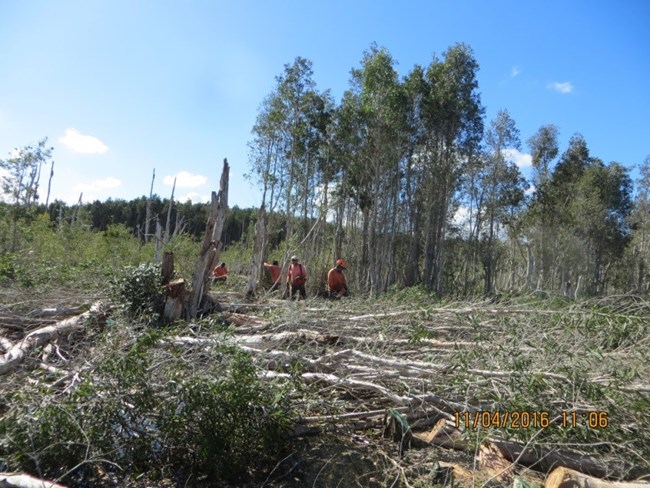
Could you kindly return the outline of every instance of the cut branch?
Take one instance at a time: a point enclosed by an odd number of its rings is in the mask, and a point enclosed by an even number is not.
[[[39,479],[25,474],[11,473],[0,473],[0,488],[67,488],[63,485],[48,481]]]
[[[30,333],[23,339],[14,345],[0,360],[0,375],[4,375],[9,373],[15,369],[19,364],[23,362],[28,352],[58,339],[64,335],[83,329],[87,318],[100,316],[103,303],[97,302],[86,312],[78,316],[69,318],[48,326],[35,330]]]

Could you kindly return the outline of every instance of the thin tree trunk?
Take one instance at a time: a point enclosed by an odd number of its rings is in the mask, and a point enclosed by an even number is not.
[[[171,215],[174,199],[174,195],[176,182],[176,178],[175,176],[169,203],[166,222],[164,237],[164,244],[167,244],[169,242],[171,234],[170,230],[171,220]]]
[[[151,207],[151,203],[155,178],[155,167],[153,173],[150,190],[149,198],[147,199],[146,206],[145,225],[144,236],[144,240],[146,243],[149,239],[150,219]]]
[[[82,204],[83,192],[81,192],[77,204],[73,210],[71,218],[71,225],[74,225],[77,221],[79,216],[79,212]]]
[[[248,284],[246,290],[246,298],[250,300],[254,299],[256,294],[256,288],[260,280],[261,272],[265,254],[267,237],[266,214],[264,206],[263,204],[258,211],[258,217],[255,226],[255,235],[252,258],[251,268],[251,272],[249,276]]]
[[[53,169],[54,165],[54,161],[52,161],[51,165],[51,169],[50,176],[48,182],[48,187],[46,199],[45,204],[46,210],[48,206],[49,205],[49,201],[51,190],[51,183],[54,175],[54,171]]]

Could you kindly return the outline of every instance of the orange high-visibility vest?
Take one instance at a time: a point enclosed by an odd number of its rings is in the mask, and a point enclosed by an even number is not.
[[[345,276],[342,271],[336,267],[331,269],[328,273],[327,289],[330,292],[339,294],[347,291],[347,285]]]
[[[295,265],[291,264],[289,267],[287,275],[287,281],[293,285],[298,286],[304,284],[307,278],[307,274],[305,269],[302,264],[299,263]]]
[[[264,262],[263,264],[265,268],[269,270],[270,272],[272,285],[280,282],[281,274],[281,267],[278,265],[271,264]]]

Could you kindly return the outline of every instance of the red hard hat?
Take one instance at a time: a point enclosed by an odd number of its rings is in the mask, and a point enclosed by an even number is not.
[[[338,259],[336,262],[337,265],[344,269],[347,269],[347,266],[344,260],[342,259]]]

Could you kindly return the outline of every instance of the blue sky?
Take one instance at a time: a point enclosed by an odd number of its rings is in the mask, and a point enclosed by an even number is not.
[[[224,156],[231,164],[230,205],[258,206],[261,195],[242,177],[248,170],[248,143],[260,103],[272,91],[283,66],[299,56],[312,60],[318,90],[331,89],[337,103],[348,86],[350,69],[359,66],[364,51],[374,42],[390,51],[402,76],[416,64],[425,65],[458,41],[471,45],[479,65],[479,89],[489,122],[501,108],[509,111],[521,132],[522,154],[518,157],[526,175],[526,141],[541,125],[552,123],[560,128],[562,153],[571,135],[579,131],[585,138],[593,156],[633,167],[650,155],[650,0],[526,1],[473,0],[355,1],[300,2],[296,1],[46,0],[0,0],[0,158],[7,158],[12,150],[48,137],[54,149],[55,170],[51,197],[73,203],[83,191],[83,201],[111,198],[132,199],[149,193],[152,171],[157,171],[153,192],[168,198],[173,180],[177,175],[176,197],[203,201],[217,185]]]

